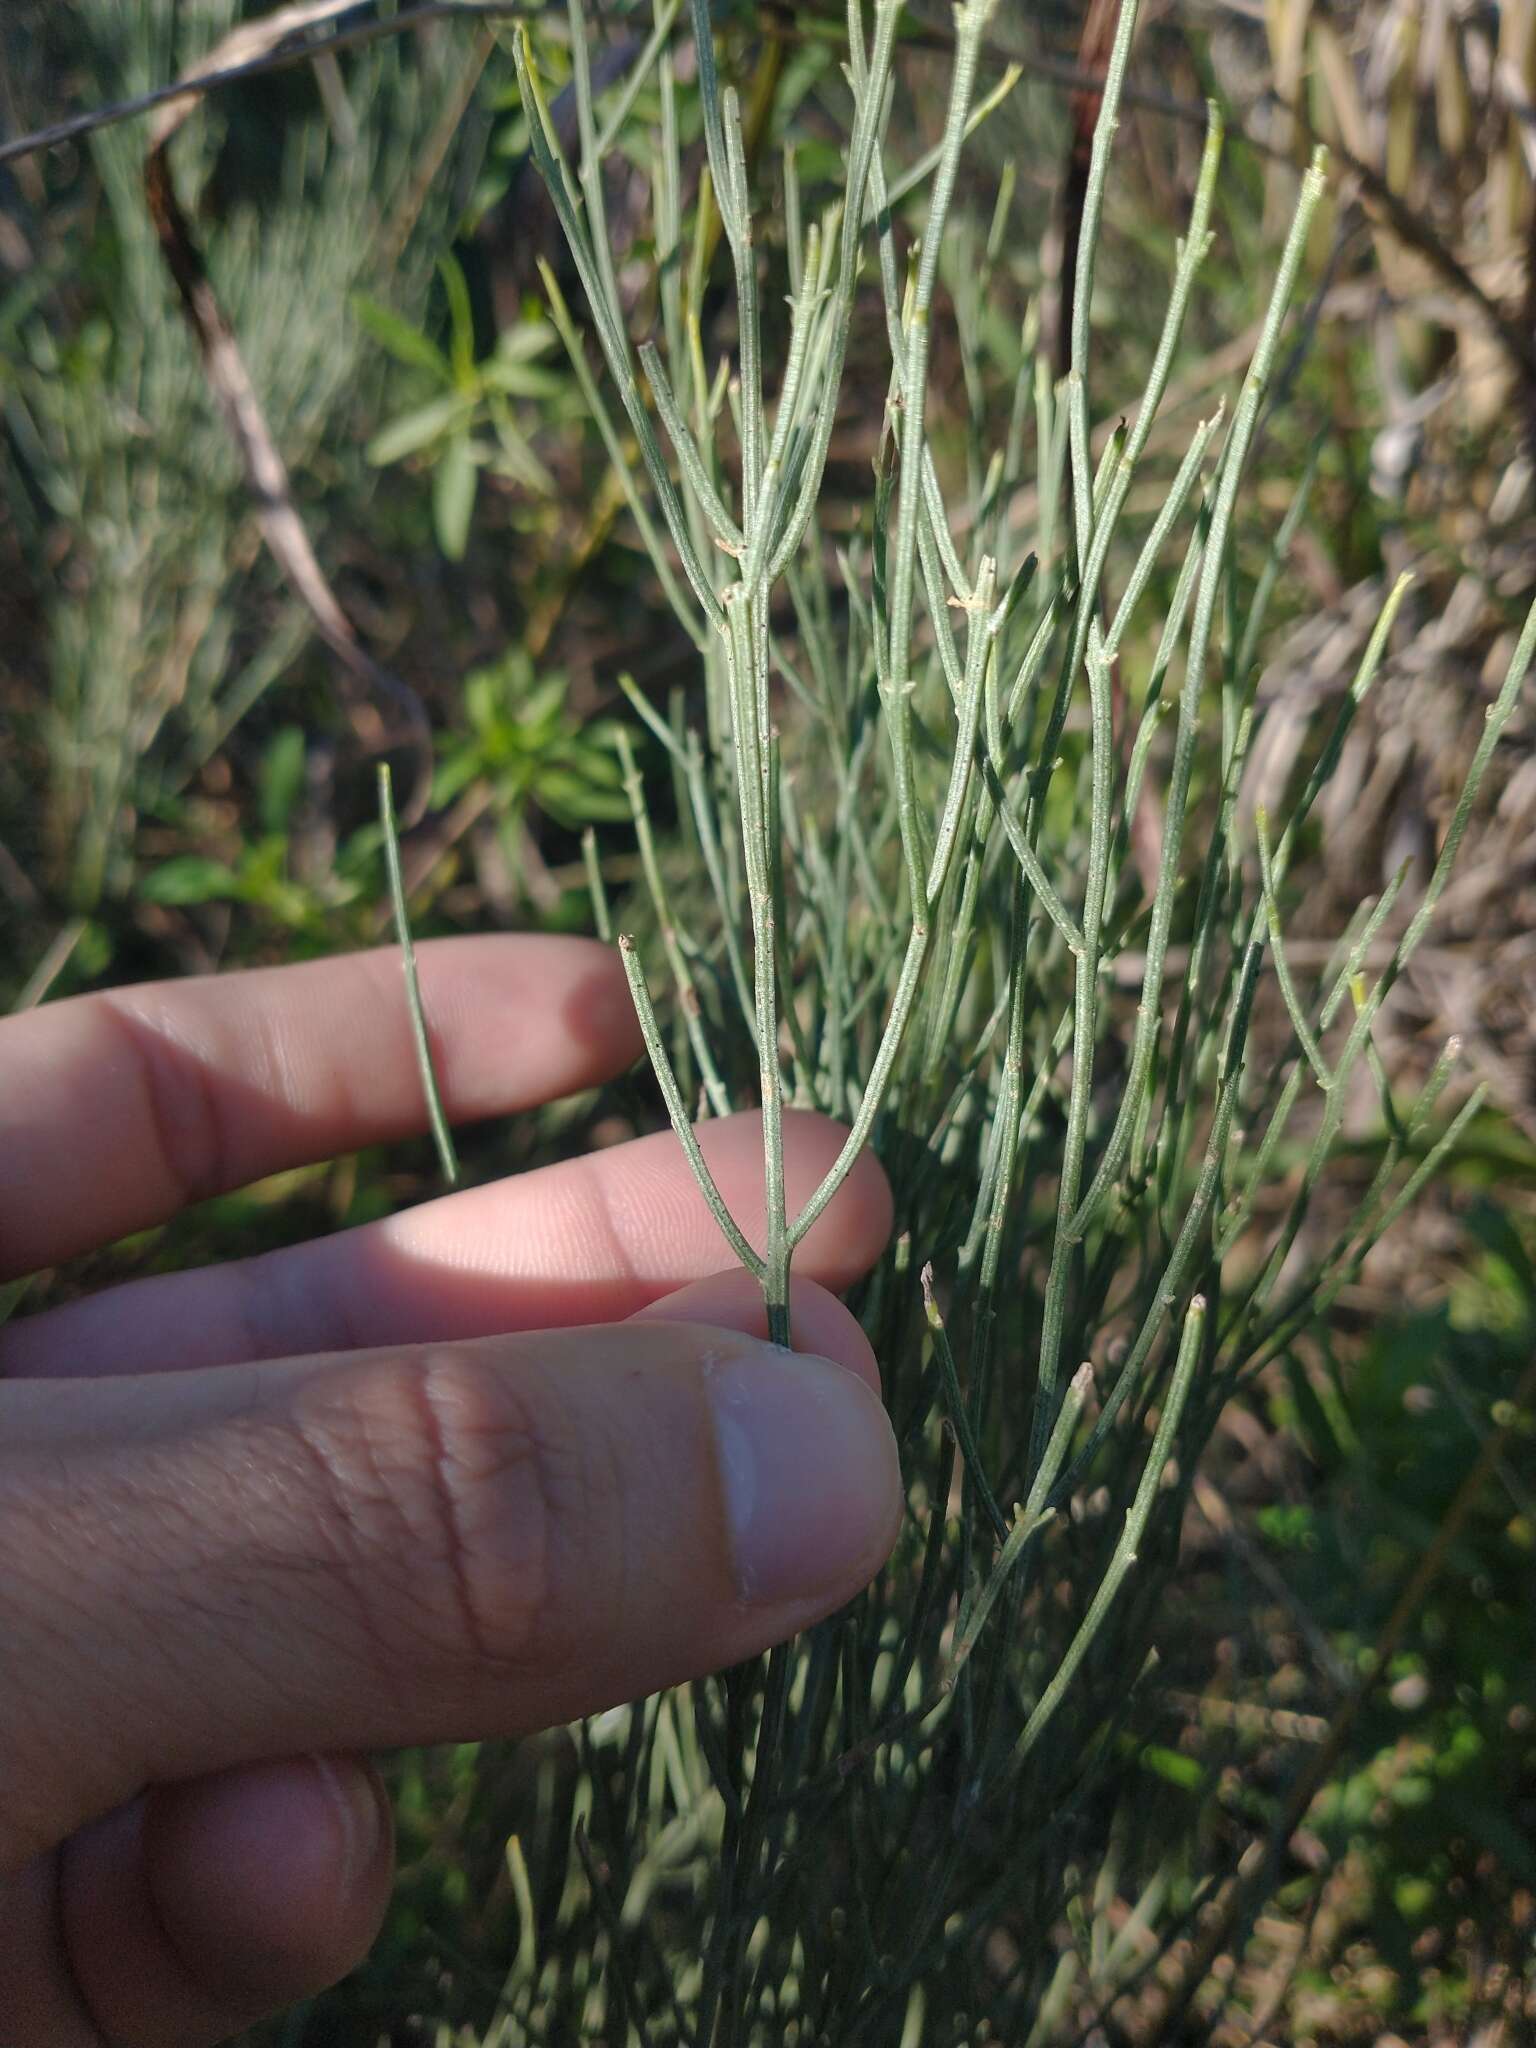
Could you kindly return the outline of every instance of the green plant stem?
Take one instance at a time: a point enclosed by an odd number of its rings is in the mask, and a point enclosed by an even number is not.
[[[633,938],[622,934],[617,942],[648,1053],[662,1090],[673,1128],[683,1146],[692,1173],[736,1258],[760,1281],[767,1271],[762,1257],[754,1251],[728,1209],[702,1153],[655,1016]]]
[[[1014,1764],[1022,1764],[1034,1749],[1058,1709],[1088,1651],[1099,1634],[1129,1572],[1135,1567],[1150,1515],[1166,1469],[1203,1346],[1207,1303],[1197,1295],[1190,1304],[1171,1381],[1148,1459],[1120,1537],[1082,1623],[1020,1735],[1014,1751]]]
[[[378,799],[394,920],[401,951],[412,1036],[430,1123],[442,1173],[449,1186],[456,1185],[461,1173],[444,1106],[432,1056],[405,894],[390,765],[381,761],[377,773]]]

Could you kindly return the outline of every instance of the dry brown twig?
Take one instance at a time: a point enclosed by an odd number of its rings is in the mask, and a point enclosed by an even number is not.
[[[191,227],[177,195],[168,157],[168,143],[201,101],[201,82],[236,65],[257,61],[291,36],[348,10],[354,0],[306,0],[239,28],[182,76],[184,91],[167,101],[155,115],[144,173],[146,199],[161,251],[198,344],[208,385],[239,453],[263,539],[339,664],[343,695],[355,731],[370,752],[401,744],[409,749],[417,770],[402,815],[412,823],[425,812],[430,786],[431,746],[427,716],[418,695],[368,653],[324,574],[294,499],[291,481],[230,323],[219,302]]]
[[[99,130],[165,107],[281,70],[312,64],[336,53],[436,22],[457,18],[479,19],[512,18],[531,12],[528,0],[421,0],[419,4],[396,16],[372,19],[318,41],[287,49],[268,45],[262,54],[226,58],[217,66],[208,58],[177,80],[131,98],[86,111],[0,144],[0,167],[17,163],[48,149],[79,140]],[[314,15],[317,22],[341,13],[357,11],[364,0],[347,0]],[[235,32],[237,37],[263,28],[275,17],[266,17]],[[303,31],[307,23],[288,24],[277,41]],[[311,11],[298,6],[279,11],[290,16]],[[225,52],[235,36],[218,47]]]

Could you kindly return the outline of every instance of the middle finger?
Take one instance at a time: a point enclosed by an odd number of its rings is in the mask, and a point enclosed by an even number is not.
[[[670,1130],[608,1150],[456,1194],[326,1239],[207,1269],[145,1279],[14,1322],[0,1331],[0,1377],[65,1377],[181,1370],[335,1351],[618,1320],[732,1261]],[[867,1152],[798,1250],[795,1270],[835,1290],[848,1286],[875,1262],[891,1227],[891,1202],[883,1172]],[[754,1245],[764,1245],[761,1118],[751,1113],[706,1122],[699,1130],[700,1145],[729,1207]],[[784,1127],[785,1180],[790,1215],[812,1194],[842,1145],[843,1127],[819,1116],[788,1112]]]

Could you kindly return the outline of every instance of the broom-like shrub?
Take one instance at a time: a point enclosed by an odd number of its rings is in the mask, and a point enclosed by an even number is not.
[[[1244,807],[1267,610],[1307,503],[1308,472],[1269,542],[1254,552],[1256,444],[1283,360],[1326,166],[1307,170],[1242,387],[1174,447],[1159,419],[1210,240],[1223,134],[1212,121],[1144,390],[1095,402],[1093,280],[1137,0],[1121,6],[1077,242],[1066,377],[1027,346],[995,420],[997,326],[982,317],[1011,226],[1006,183],[969,283],[942,288],[968,134],[984,109],[989,0],[959,5],[941,140],[906,167],[889,131],[900,0],[850,1],[843,189],[809,220],[793,146],[778,195],[791,315],[782,360],[767,360],[769,274],[738,98],[718,77],[707,5],[692,1],[707,180],[686,213],[674,0],[601,119],[581,0],[569,0],[579,154],[566,161],[526,32],[514,49],[533,153],[561,221],[585,304],[547,293],[658,578],[698,654],[699,692],[663,713],[627,686],[676,786],[677,832],[655,825],[632,739],[624,741],[650,933],[618,940],[663,1098],[727,1249],[762,1282],[774,1336],[791,1342],[786,1282],[796,1248],[868,1144],[895,1188],[896,1237],[857,1303],[879,1356],[907,1473],[909,1518],[891,1565],[854,1607],[759,1663],[607,1715],[578,1731],[579,1770],[547,1755],[530,1824],[508,1850],[523,1932],[490,2041],[810,2044],[1057,2041],[1146,1972],[1201,1906],[1200,1875],[1117,1774],[1148,1673],[1194,1464],[1224,1404],[1323,1320],[1374,1244],[1452,1151],[1479,1098],[1431,1133],[1454,1042],[1410,1103],[1393,1094],[1372,1026],[1433,914],[1536,642],[1529,617],[1429,878],[1364,897],[1321,975],[1292,968],[1283,930],[1289,875],[1357,707],[1387,658],[1401,586],[1389,598],[1350,687],[1314,735],[1281,815]],[[654,337],[634,347],[605,222],[604,159],[641,107],[653,113]],[[839,544],[821,516],[851,346],[878,293],[889,378],[867,504]],[[693,1119],[761,1106],[767,1237],[750,1243],[708,1174]],[[843,1153],[798,1213],[786,1204],[780,1134],[785,1107],[815,1107],[849,1125]],[[1318,1227],[1316,1198],[1348,1119],[1373,1125],[1380,1166],[1344,1227]],[[943,324],[967,372],[968,460],[952,464],[931,430],[930,363]],[[734,283],[734,349],[711,364],[702,313],[717,231]],[[927,211],[909,245],[903,209],[922,191]],[[599,928],[612,914],[591,861]]]

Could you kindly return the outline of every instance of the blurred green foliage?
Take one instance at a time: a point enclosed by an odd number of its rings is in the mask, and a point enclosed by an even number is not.
[[[4,471],[10,530],[33,588],[49,702],[33,736],[50,788],[27,853],[67,904],[84,911],[131,886],[133,817],[185,785],[299,652],[303,628],[260,557],[240,468],[166,274],[143,197],[143,131],[132,125],[101,131],[80,151],[40,160],[41,189],[22,217],[38,239],[36,263],[0,297],[0,393],[7,443]],[[340,134],[319,103],[293,119],[294,87],[276,84],[243,103],[221,96],[201,107],[172,145],[182,205],[200,224],[208,264],[268,418],[312,521],[327,490],[355,470],[356,405],[368,388],[365,339],[349,308],[351,290],[373,278],[382,228],[410,198],[414,164],[441,97],[440,66],[391,40],[360,56],[349,88],[371,118]],[[172,78],[241,16],[235,0],[186,11],[91,0],[69,12],[6,25],[6,60],[69,81],[82,100],[108,100]],[[395,270],[390,287],[408,305],[421,303],[427,276],[419,255]],[[293,290],[293,280],[325,278],[325,290]],[[443,201],[428,201],[441,234]]]
[[[574,392],[570,380],[539,362],[557,342],[552,326],[530,319],[502,332],[489,356],[477,358],[471,294],[460,262],[450,253],[439,260],[450,315],[447,348],[442,348],[425,332],[365,295],[353,299],[360,325],[407,371],[418,388],[407,410],[385,423],[367,444],[367,460],[383,468],[412,457],[432,474],[434,526],[439,545],[450,561],[462,561],[467,550],[483,468],[538,494],[552,493],[555,486],[518,419],[515,401],[535,402],[550,425],[568,416]]]
[[[1466,1991],[1456,1977],[1456,1930],[1471,1911],[1513,1968],[1536,1922],[1536,1629],[1532,1629],[1536,1526],[1536,1277],[1529,1240],[1505,1211],[1482,1199],[1468,1211],[1465,1262],[1445,1304],[1373,1329],[1360,1355],[1330,1360],[1321,1397],[1294,1361],[1276,1415],[1314,1463],[1320,1480],[1308,1501],[1260,1518],[1291,1588],[1352,1669],[1369,1670],[1378,1633],[1466,1489],[1467,1513],[1354,1734],[1350,1757],[1319,1799],[1309,1821],[1337,1866],[1351,1861],[1359,1877],[1356,1938],[1368,1940],[1394,1974],[1393,2010],[1422,2023]]]
[[[569,828],[624,819],[629,815],[610,721],[578,721],[569,708],[567,679],[559,672],[538,675],[526,651],[513,647],[497,663],[471,672],[463,683],[461,728],[439,738],[440,764],[433,782],[433,804],[448,805],[474,784],[491,793],[503,833],[514,835],[530,803]]]
[[[322,872],[305,875],[296,862],[292,830],[305,788],[305,743],[302,729],[286,725],[269,741],[258,767],[252,828],[238,837],[231,860],[193,852],[178,854],[140,874],[135,889],[141,902],[184,908],[216,903],[239,904],[316,952],[333,950],[347,910],[374,906],[379,899],[382,835],[378,825],[363,826],[340,842]],[[170,799],[156,808],[155,823],[188,837],[196,837],[196,825],[185,806]]]

